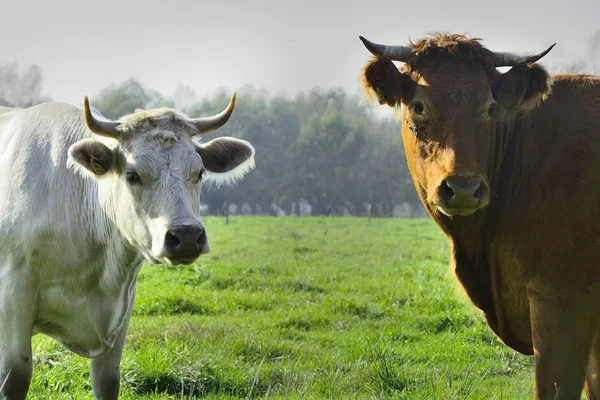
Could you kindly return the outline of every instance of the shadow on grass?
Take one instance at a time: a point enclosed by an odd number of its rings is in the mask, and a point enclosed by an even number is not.
[[[360,302],[355,302],[351,300],[347,300],[341,302],[335,309],[336,312],[343,314],[357,317],[363,319],[378,319],[383,318],[386,314],[373,310],[369,304]]]
[[[428,316],[421,318],[417,325],[422,330],[426,332],[437,334],[445,332],[456,332],[470,328],[478,322],[477,319],[471,316],[457,316],[446,315],[442,316]]]
[[[156,315],[177,315],[186,313],[196,315],[213,315],[216,313],[209,307],[201,306],[184,298],[178,297],[169,297],[162,299],[160,299],[150,304],[143,304],[136,305],[134,312],[135,315],[153,316]]]
[[[407,377],[405,371],[410,370],[412,366],[410,360],[405,360],[402,356],[391,351],[389,347],[384,343],[374,342],[370,347],[368,351],[368,356],[371,362],[369,373],[370,387],[373,394],[378,395],[388,395],[399,396],[404,394],[412,388],[417,383],[412,379]]]
[[[294,281],[289,283],[288,282],[289,287],[294,291],[300,292],[315,293],[321,294],[326,292],[327,291],[323,288],[306,281]]]
[[[228,381],[210,368],[200,371],[190,371],[177,374],[170,371],[147,374],[140,374],[135,371],[131,371],[125,375],[125,382],[137,396],[151,395],[170,396],[170,398],[203,398],[212,395],[245,399],[264,398],[275,388],[287,384],[298,390],[298,382],[286,382],[286,374],[280,370],[273,370],[269,372],[261,371],[262,361],[251,382],[245,380],[237,382]],[[288,376],[287,380],[294,380]]]
[[[231,382],[224,381],[220,377],[210,373],[204,374],[199,372],[187,375],[179,375],[169,372],[162,372],[149,375],[145,375],[133,373],[127,374],[125,379],[127,383],[138,396],[153,394],[173,396],[189,398],[201,398],[211,394],[248,398],[248,393],[247,385],[241,386]],[[252,397],[259,397],[265,394],[267,390],[260,385],[256,385],[253,390]]]
[[[331,321],[323,318],[316,318],[308,316],[298,316],[296,317],[291,317],[280,323],[278,326],[283,329],[295,329],[301,331],[311,331],[311,330],[327,328],[331,325]]]

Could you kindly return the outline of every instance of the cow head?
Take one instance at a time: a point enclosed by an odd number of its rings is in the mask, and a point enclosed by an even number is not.
[[[217,129],[228,120],[234,108],[235,93],[228,107],[221,113],[211,117],[192,119],[175,110],[164,108],[145,111],[139,110],[116,121],[109,121],[93,115],[86,96],[84,106],[84,111],[87,127],[99,137],[78,141],[69,148],[69,161],[85,174],[96,180],[99,200],[106,214],[125,238],[153,263],[185,264],[193,262],[199,255],[209,251],[207,235],[199,216],[201,184],[205,181],[220,183],[234,181],[254,167],[254,148],[246,141],[228,137],[221,137],[202,144],[192,140],[194,136]]]
[[[533,63],[549,52],[552,46],[543,52],[532,54],[495,53],[483,48],[478,39],[470,39],[462,35],[436,34],[407,46],[389,46],[376,44],[360,37],[368,50],[377,57],[364,66],[361,77],[366,94],[380,103],[401,108],[402,134],[410,171],[421,198],[432,212],[440,212],[448,216],[469,215],[486,206],[490,200],[490,175],[498,132],[511,125],[516,117],[531,110],[547,97],[550,90],[551,80],[545,70]],[[495,69],[501,66],[513,66],[511,70],[503,74]],[[392,60],[404,62],[400,69],[396,68]]]

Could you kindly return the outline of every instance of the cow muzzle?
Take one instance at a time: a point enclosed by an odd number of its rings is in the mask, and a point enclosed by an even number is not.
[[[475,177],[469,177],[451,176],[442,181],[438,187],[434,204],[443,214],[450,216],[468,216],[483,208],[489,204],[489,195],[490,191],[487,182],[483,179]]]
[[[201,225],[180,225],[167,230],[164,241],[164,249],[165,257],[170,264],[191,264],[202,254],[208,253],[210,249],[205,228]]]

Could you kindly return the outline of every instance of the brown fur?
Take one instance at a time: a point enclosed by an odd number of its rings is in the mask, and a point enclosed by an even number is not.
[[[420,39],[415,42],[410,41],[409,45],[416,57],[414,57],[408,64],[414,67],[425,62],[430,58],[441,59],[439,58],[450,57],[463,60],[467,62],[480,64],[487,70],[493,70],[493,65],[492,52],[485,48],[480,42],[480,38],[469,38],[464,34],[453,34],[436,32],[427,37]]]
[[[566,75],[551,77],[542,67],[535,65],[514,67],[504,75],[489,66],[491,53],[476,40],[460,35],[437,34],[411,44],[416,54],[408,63],[393,71],[389,60],[371,60],[363,70],[363,86],[367,95],[391,106],[401,106],[402,133],[409,169],[419,196],[431,217],[450,239],[452,247],[452,266],[459,281],[474,304],[482,310],[491,328],[507,345],[525,354],[536,354],[536,399],[578,399],[584,386],[589,399],[600,398],[600,269],[600,150],[600,77]],[[483,199],[477,211],[447,208],[446,182],[479,182]],[[488,112],[492,103],[497,106],[492,114]],[[425,110],[419,114],[417,103]]]
[[[377,101],[381,104],[386,104],[392,106],[400,103],[402,97],[408,97],[412,96],[415,86],[414,81],[405,75],[399,75],[395,66],[391,61],[382,59],[374,59],[364,67],[360,76],[362,85],[365,89],[368,101]]]

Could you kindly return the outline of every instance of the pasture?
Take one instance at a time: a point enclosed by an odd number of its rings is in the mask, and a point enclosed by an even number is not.
[[[527,399],[533,396],[533,359],[519,355],[498,342],[479,312],[471,305],[456,284],[448,265],[449,251],[445,236],[428,220],[375,219],[370,222],[361,218],[233,217],[227,226],[222,218],[207,217],[206,222],[212,251],[192,266],[145,266],[140,274],[137,298],[122,360],[122,399],[171,399],[194,398],[221,399]],[[51,339],[40,335],[33,338],[34,376],[28,399],[90,399],[89,361],[73,354]]]

